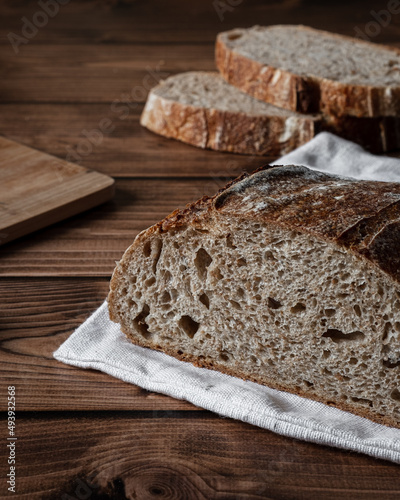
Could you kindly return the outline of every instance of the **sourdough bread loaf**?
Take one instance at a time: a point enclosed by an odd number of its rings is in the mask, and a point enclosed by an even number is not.
[[[217,66],[222,75],[228,82],[256,98],[277,106],[294,111],[309,113],[323,112],[324,114],[347,115],[362,117],[395,116],[400,114],[400,51],[395,48],[376,44],[303,26],[278,25],[266,27],[255,26],[248,29],[236,29],[218,34],[216,45],[216,60]]]
[[[108,300],[110,317],[135,344],[162,351],[179,359],[326,403],[385,424],[400,427],[400,184],[356,180],[334,176],[295,166],[273,167],[265,166],[251,175],[246,174],[229,184],[212,198],[205,197],[182,210],[177,210],[160,222],[139,234],[114,271]]]
[[[311,139],[322,130],[329,131],[354,142],[375,153],[381,153],[400,148],[400,118],[391,117],[375,118],[358,118],[350,116],[342,117],[300,114],[276,107],[255,99],[228,84],[215,72],[188,72],[170,77],[151,90],[141,117],[141,124],[154,132],[167,137],[177,139],[198,147],[244,154],[277,156],[287,153]]]
[[[141,117],[141,124],[150,130],[166,137],[177,139],[189,144],[202,148],[245,154],[278,156],[286,153],[307,142],[320,130],[320,118],[312,115],[303,115],[279,108],[254,99],[225,82],[216,72],[187,72],[170,77],[151,90]]]

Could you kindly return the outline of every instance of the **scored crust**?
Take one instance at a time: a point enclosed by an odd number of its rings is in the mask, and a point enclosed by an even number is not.
[[[228,36],[234,36],[240,30],[234,30],[221,33],[217,36],[215,54],[217,67],[227,82],[256,98],[279,107],[302,113],[312,113],[323,112],[324,114],[337,116],[348,115],[363,117],[396,116],[400,114],[400,87],[373,86],[349,84],[316,76],[301,76],[282,69],[272,67],[246,57],[227,47],[224,38]],[[358,44],[365,44],[366,51],[373,43],[299,25],[299,29],[313,33],[327,34],[340,40],[348,40]],[[381,47],[394,52],[399,56],[400,50],[393,47],[380,45]]]

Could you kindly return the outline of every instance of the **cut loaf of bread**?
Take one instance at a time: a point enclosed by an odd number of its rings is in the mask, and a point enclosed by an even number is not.
[[[237,153],[275,156],[284,154],[309,141],[319,130],[320,118],[310,115],[303,115],[279,108],[254,99],[225,82],[216,72],[187,72],[170,77],[151,90],[141,117],[141,124],[150,130],[164,136],[177,139],[198,147]]]
[[[255,99],[228,84],[215,72],[188,72],[170,77],[151,90],[141,117],[141,124],[154,132],[167,137],[177,139],[198,147],[244,154],[277,156],[287,153],[311,139],[321,130],[329,131],[359,144],[372,152],[379,153],[400,148],[400,118],[388,117],[381,118],[329,117],[300,114],[276,107]]]
[[[205,197],[182,210],[177,210],[162,221],[139,234],[114,271],[108,300],[111,320],[121,324],[121,329],[135,344],[163,351],[184,361],[311,398],[386,424],[400,426],[400,184],[354,180],[312,171],[304,167],[272,167],[266,166],[251,175],[246,174],[234,181],[212,198]]]
[[[324,112],[325,114],[350,115],[361,117],[395,116],[400,114],[400,51],[395,48],[376,44],[303,26],[277,25],[266,27],[255,26],[248,29],[236,29],[218,34],[216,45],[216,61],[218,69],[226,80],[243,91],[261,100],[286,109],[306,113]]]

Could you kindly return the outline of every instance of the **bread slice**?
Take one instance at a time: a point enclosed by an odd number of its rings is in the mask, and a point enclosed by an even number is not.
[[[329,131],[354,142],[375,153],[382,153],[400,148],[400,118],[391,117],[375,118],[337,117],[294,113],[257,100],[228,84],[215,72],[189,72],[170,77],[151,90],[141,117],[141,124],[156,133],[170,138],[174,138],[198,147],[244,154],[277,156],[287,153],[311,139],[321,130]]]
[[[255,26],[248,29],[236,29],[218,34],[216,45],[216,60],[217,66],[222,75],[228,82],[256,98],[277,106],[291,110],[306,113],[322,112],[326,114],[347,115],[362,117],[393,116],[400,114],[400,51],[395,48],[376,44],[303,26],[278,25],[265,27]]]
[[[277,156],[286,153],[307,142],[319,131],[320,118],[310,115],[303,115],[278,108],[256,100],[229,85],[215,72],[188,72],[170,77],[151,90],[141,117],[141,124],[150,130],[164,136],[177,139],[197,147],[244,154]]]
[[[111,320],[121,324],[121,329],[135,344],[160,350],[181,360],[311,398],[386,424],[400,427],[400,184],[354,180],[312,171],[304,167],[272,167],[266,166],[251,175],[246,174],[229,184],[212,198],[205,197],[182,210],[177,210],[160,222],[139,234],[114,271],[108,300]]]

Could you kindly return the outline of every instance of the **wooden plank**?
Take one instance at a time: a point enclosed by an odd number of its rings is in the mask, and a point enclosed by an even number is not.
[[[241,422],[217,417],[210,413],[160,412],[155,419],[152,411],[146,414],[125,412],[113,414],[91,412],[83,414],[38,414],[25,417],[17,414],[16,428],[17,484],[18,498],[57,500],[84,498],[154,499],[159,498],[213,500],[248,499],[335,500],[339,498],[357,500],[394,500],[400,496],[400,478],[397,465],[352,453],[286,438]],[[1,448],[1,477],[6,477],[6,445]]]
[[[0,245],[8,242],[59,221],[94,207],[109,200],[114,195],[114,180],[106,175],[80,167],[12,141],[0,137]]]
[[[0,104],[0,130],[9,138],[62,158],[113,176],[134,177],[207,177],[236,176],[244,170],[251,171],[273,159],[266,157],[240,155],[204,150],[156,135],[140,126],[139,117],[144,105],[132,103],[128,111],[128,104],[120,104],[116,111],[108,104]],[[100,130],[103,120],[109,120],[109,132]]]
[[[242,2],[220,3],[219,14],[217,2],[197,0],[186,2],[171,0],[167,3],[162,0],[154,0],[150,2],[93,0],[82,2],[73,2],[61,7],[56,16],[50,17],[47,23],[29,40],[29,44],[45,43],[60,44],[69,44],[91,42],[102,44],[119,43],[156,42],[204,42],[213,43],[216,32],[230,29],[237,26],[250,26],[256,24],[305,24],[346,34],[354,35],[356,27],[363,28],[367,22],[374,21],[370,10],[380,11],[375,0],[338,0],[334,3],[305,0],[264,1],[248,0]],[[7,35],[11,32],[21,35],[23,26],[22,15],[31,20],[39,9],[36,2],[22,4],[10,1],[2,3],[0,21],[1,43],[9,46],[10,52],[14,53]],[[400,33],[398,16],[393,15],[390,24],[380,31],[375,38],[380,42],[398,42]],[[23,52],[25,44],[18,48]]]
[[[48,45],[28,44],[16,58],[8,46],[0,45],[0,59],[7,66],[7,77],[0,80],[0,102],[72,102],[104,102],[111,103],[118,100],[125,100],[133,102],[143,102],[149,89],[159,81],[175,73],[197,69],[206,71],[215,69],[214,62],[214,45],[189,44],[185,45],[177,44],[156,46],[143,44],[135,45],[117,44],[103,45],[100,50],[98,44],[72,45]]]
[[[0,322],[1,328],[0,369],[0,392],[5,395],[8,385],[15,385],[17,394],[17,411],[90,410],[156,410],[162,408],[166,410],[197,409],[189,403],[146,391],[134,385],[126,383],[98,371],[79,369],[56,361],[51,355],[59,346],[106,298],[109,286],[109,279],[66,279],[32,279],[28,280],[24,279],[2,280],[0,284]],[[3,398],[0,411],[5,411],[6,400]]]
[[[115,261],[120,259],[124,251],[132,242],[137,233],[165,217],[177,207],[183,207],[188,203],[196,200],[205,194],[213,194],[228,181],[228,176],[213,179],[206,178],[196,179],[121,179],[116,181],[116,194],[112,201],[89,211],[0,247],[0,276],[110,276],[115,266]]]

